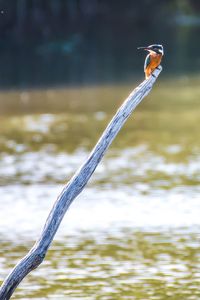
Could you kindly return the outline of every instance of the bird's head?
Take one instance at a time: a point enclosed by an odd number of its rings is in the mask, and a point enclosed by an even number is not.
[[[142,49],[150,52],[150,53],[154,52],[153,53],[164,55],[164,50],[162,45],[160,44],[155,44],[145,47],[139,47],[136,49]]]

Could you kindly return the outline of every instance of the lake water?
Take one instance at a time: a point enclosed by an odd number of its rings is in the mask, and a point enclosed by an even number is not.
[[[158,80],[152,92],[135,111],[113,143],[85,189],[71,206],[64,219],[45,260],[39,268],[26,277],[13,296],[13,299],[81,299],[122,300],[127,299],[142,300],[181,299],[193,300],[200,299],[200,170],[200,140],[199,127],[200,105],[200,78],[191,78],[183,77],[172,81],[163,82]],[[0,209],[0,283],[13,267],[30,249],[39,235],[50,209],[64,185],[85,160],[111,118],[119,106],[138,83],[127,85],[111,85],[27,91],[0,92],[0,99]]]

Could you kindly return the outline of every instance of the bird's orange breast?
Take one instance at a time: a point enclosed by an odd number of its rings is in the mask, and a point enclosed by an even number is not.
[[[152,54],[151,52],[150,57],[150,61],[148,65],[146,66],[145,73],[146,78],[148,78],[151,74],[160,64],[162,59],[162,55],[160,54]]]

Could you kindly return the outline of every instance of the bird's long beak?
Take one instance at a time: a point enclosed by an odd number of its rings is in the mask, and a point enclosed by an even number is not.
[[[148,47],[137,47],[137,49],[138,49],[141,50],[139,49],[146,50],[148,51]]]

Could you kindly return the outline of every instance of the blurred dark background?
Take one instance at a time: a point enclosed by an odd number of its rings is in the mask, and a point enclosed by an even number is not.
[[[144,53],[138,52],[135,47],[153,43],[163,43],[166,55],[164,61],[165,71],[163,76],[185,75],[199,71],[200,65],[199,47],[200,41],[200,1],[194,0],[143,0],[137,1],[127,0],[0,0],[0,87],[4,89],[11,88],[21,88],[57,85],[77,85],[127,81],[142,72],[144,57]]]

